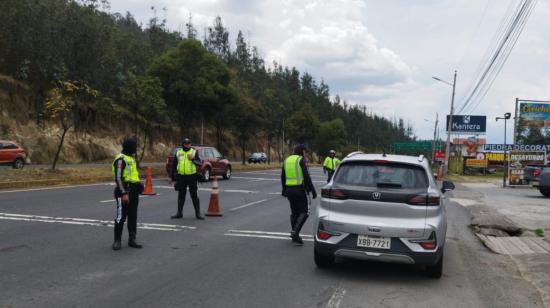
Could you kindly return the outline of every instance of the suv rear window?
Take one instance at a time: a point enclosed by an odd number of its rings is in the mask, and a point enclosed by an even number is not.
[[[338,184],[367,187],[411,188],[428,188],[428,180],[425,172],[423,168],[412,165],[397,163],[356,162],[351,163],[346,163],[341,165],[335,177],[334,182]]]

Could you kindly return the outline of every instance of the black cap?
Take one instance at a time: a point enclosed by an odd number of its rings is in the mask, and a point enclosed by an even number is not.
[[[132,155],[136,153],[137,151],[137,140],[134,138],[127,138],[123,141],[122,146],[122,152],[127,155]]]
[[[300,144],[296,146],[294,150],[294,154],[299,155],[303,155],[304,153],[302,152],[307,151],[308,151],[308,148],[306,144]]]
[[[192,143],[190,138],[187,137],[183,139],[182,144],[190,144]]]

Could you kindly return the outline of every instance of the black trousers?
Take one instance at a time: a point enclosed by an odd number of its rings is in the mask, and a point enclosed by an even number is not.
[[[122,201],[120,193],[115,192],[116,207],[117,209],[115,220],[114,233],[114,241],[121,241],[122,234],[126,218],[128,218],[127,228],[129,235],[129,239],[135,239],[137,231],[137,215],[139,199],[139,192],[138,188],[134,185],[130,184],[129,194],[128,192],[129,201],[126,205]]]
[[[330,182],[331,179],[334,173],[334,171],[328,170],[327,174],[328,173],[327,183]]]
[[[286,194],[290,204],[291,213],[290,218],[292,234],[294,236],[298,236],[301,229],[303,225],[307,219],[309,215],[309,206],[308,197],[306,192],[303,186],[296,186],[294,187],[286,187]]]
[[[181,214],[185,203],[186,194],[187,192],[187,188],[189,188],[189,191],[194,208],[196,213],[200,212],[200,201],[198,197],[198,187],[197,183],[198,181],[198,177],[195,173],[194,175],[178,175],[176,179],[176,188],[178,191],[178,214]]]

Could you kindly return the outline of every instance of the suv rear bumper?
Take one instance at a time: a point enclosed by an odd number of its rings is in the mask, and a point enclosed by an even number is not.
[[[429,252],[413,252],[404,245],[395,249],[388,250],[374,249],[366,249],[355,247],[350,247],[346,245],[331,244],[314,241],[314,248],[317,254],[340,257],[364,260],[394,263],[424,265],[434,265],[441,259],[443,252],[443,247],[438,247],[437,251]],[[392,246],[395,241],[401,241],[398,239],[392,238]]]

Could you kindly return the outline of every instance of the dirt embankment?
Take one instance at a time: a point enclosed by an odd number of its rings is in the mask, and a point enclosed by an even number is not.
[[[37,164],[48,164],[52,162],[58,147],[61,132],[55,123],[42,120],[38,124],[37,117],[33,112],[36,102],[40,100],[27,85],[8,76],[0,75],[0,139],[12,140],[24,147],[28,154],[28,163]],[[109,162],[120,150],[123,137],[133,135],[131,128],[116,128],[103,127],[93,129],[87,132],[77,132],[71,128],[66,136],[64,145],[58,162],[67,164],[98,162]],[[180,139],[176,131],[166,133],[162,132],[156,136],[152,146],[148,144],[143,158],[144,162],[160,162],[165,160],[167,155]],[[241,161],[241,152],[237,139],[228,132],[224,139],[224,149],[220,149],[224,155],[233,161]],[[265,138],[259,137],[248,141],[248,150],[246,155],[256,151],[267,152]],[[215,131],[205,128],[204,137],[204,144],[216,144]],[[270,155],[274,160],[279,157],[273,148]],[[194,136],[200,136],[200,131],[196,131]],[[138,137],[143,143],[143,137]]]

